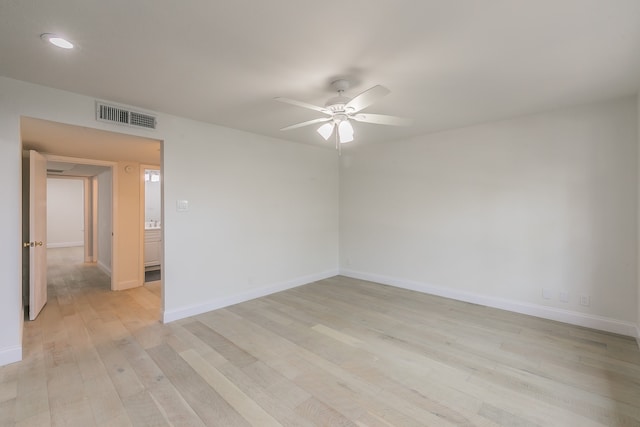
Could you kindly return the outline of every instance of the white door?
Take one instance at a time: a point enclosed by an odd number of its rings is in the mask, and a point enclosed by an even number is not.
[[[47,269],[46,246],[46,208],[47,160],[40,154],[32,150],[29,153],[29,242],[24,244],[29,246],[29,320],[35,320],[47,301]]]

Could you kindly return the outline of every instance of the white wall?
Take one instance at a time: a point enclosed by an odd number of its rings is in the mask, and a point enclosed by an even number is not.
[[[165,251],[163,275],[169,283],[181,284],[171,288],[165,287],[165,316],[170,319],[197,312],[204,308],[210,309],[292,286],[337,274],[338,224],[338,158],[335,151],[282,141],[196,122],[181,121],[174,126],[180,137],[168,144],[165,139],[163,173],[165,197],[164,235]],[[175,205],[178,200],[188,200],[189,212],[178,212]],[[170,262],[181,258],[185,263]]]
[[[638,164],[637,105],[634,97],[518,118],[429,135],[402,142],[357,146],[343,157],[341,169],[340,269],[346,274],[461,299],[633,335],[638,310],[637,259]],[[591,307],[580,306],[579,295],[591,295]],[[569,293],[569,303],[558,301],[561,290]],[[542,299],[542,288],[549,288],[553,299]]]
[[[163,140],[164,224],[163,318],[170,320],[333,275],[337,273],[338,221],[338,161],[335,151],[273,139],[158,113],[159,129],[155,132],[96,122],[93,98],[0,77],[0,180],[17,183],[2,190],[6,202],[0,208],[0,269],[4,273],[0,294],[0,364],[20,359],[21,342],[20,183],[21,147],[19,125],[21,115],[76,125],[132,134]],[[176,212],[176,200],[188,200],[191,208],[186,212]],[[114,239],[119,240],[120,229],[116,228]],[[122,181],[119,173],[115,180]]]
[[[112,237],[112,174],[111,169],[103,172],[97,176],[98,198],[97,205],[97,222],[98,256],[97,263],[100,268],[108,274],[111,275]]]
[[[47,178],[47,247],[52,248],[59,247],[84,246],[84,181],[80,179],[52,178]]]
[[[140,248],[143,225],[141,221],[141,186],[140,163],[120,160],[117,165],[117,197],[115,213],[117,237],[113,242],[115,248],[114,253],[119,254],[113,261],[115,268],[117,279],[113,287],[117,290],[124,290],[143,285],[144,279],[140,277],[143,271],[143,261]]]
[[[0,207],[0,269],[3,275],[0,284],[0,339],[0,366],[21,359],[22,355],[22,324],[23,320],[21,275],[22,263],[22,253],[18,249],[21,245],[21,155],[19,114],[16,110],[11,96],[0,82],[0,164],[0,182],[4,183],[2,191],[4,202]]]

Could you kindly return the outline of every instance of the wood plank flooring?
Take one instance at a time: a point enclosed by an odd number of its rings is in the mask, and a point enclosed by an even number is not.
[[[36,321],[24,323],[24,361],[0,368],[0,426],[19,426],[401,426],[640,426],[640,352],[633,339],[343,277],[337,277],[165,325],[159,322],[160,286],[154,285],[121,292],[110,292],[108,278],[93,266],[84,264],[72,249],[56,249],[49,252],[49,301]]]

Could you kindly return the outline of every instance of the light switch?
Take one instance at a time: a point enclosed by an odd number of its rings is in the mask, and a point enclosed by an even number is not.
[[[186,200],[178,200],[176,203],[176,210],[179,212],[184,212],[189,210],[189,202]]]

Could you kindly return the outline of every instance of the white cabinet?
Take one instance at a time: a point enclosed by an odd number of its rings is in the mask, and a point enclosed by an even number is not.
[[[161,249],[162,245],[161,238],[161,228],[155,229],[145,229],[145,244],[144,249],[145,267],[155,266],[159,266],[161,263]]]

